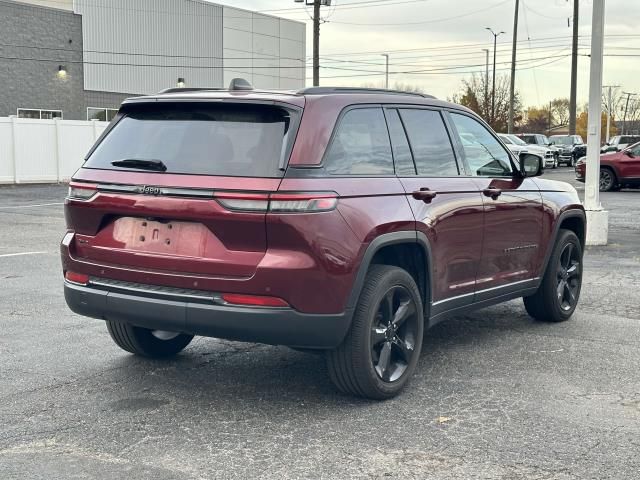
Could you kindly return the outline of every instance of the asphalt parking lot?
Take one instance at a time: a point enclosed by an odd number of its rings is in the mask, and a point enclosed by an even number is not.
[[[339,395],[329,382],[322,357],[284,348],[198,338],[174,361],[150,361],[129,356],[113,345],[102,322],[78,317],[65,307],[57,248],[64,229],[62,206],[64,186],[0,187],[0,479],[160,479],[262,478],[579,479],[634,479],[640,477],[640,199],[640,189],[602,194],[602,202],[610,212],[610,246],[587,249],[581,304],[572,320],[558,325],[538,324],[527,316],[520,300],[451,319],[427,332],[420,365],[410,387],[397,399],[379,403]],[[546,172],[547,177],[573,182],[571,168]]]

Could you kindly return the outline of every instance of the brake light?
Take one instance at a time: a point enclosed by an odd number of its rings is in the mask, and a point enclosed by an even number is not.
[[[309,213],[324,212],[332,210],[336,208],[338,200],[336,192],[302,193],[274,193],[270,194],[250,193],[220,192],[216,192],[213,197],[224,207],[232,211],[253,212],[296,213]]]
[[[289,305],[286,301],[278,297],[262,296],[239,294],[232,294],[228,293],[226,294],[222,294],[222,299],[227,303],[237,305],[271,307],[288,307]]]
[[[82,274],[70,271],[65,272],[65,279],[70,282],[75,284],[82,285],[86,285],[88,284],[90,279],[88,275],[84,274]]]
[[[75,200],[85,201],[91,199],[97,192],[97,186],[92,184],[86,184],[71,182],[69,185],[68,194],[67,198]]]

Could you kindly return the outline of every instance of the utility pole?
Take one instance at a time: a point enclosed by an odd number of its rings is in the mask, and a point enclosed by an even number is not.
[[[610,138],[610,125],[611,115],[613,110],[612,99],[612,88],[616,88],[621,85],[607,85],[602,87],[608,89],[606,108],[607,114],[606,137],[606,144],[609,144]]]
[[[621,134],[625,134],[626,126],[626,120],[628,108],[629,101],[631,96],[633,96],[638,95],[635,93],[627,92],[623,92],[623,94],[627,95],[627,99],[626,100],[624,114]]]
[[[495,81],[496,73],[496,55],[497,37],[502,34],[507,33],[503,31],[496,33],[490,27],[486,27],[486,30],[490,31],[494,38],[493,54],[493,64],[492,87],[492,92],[491,115],[491,119],[492,127],[494,127],[493,123],[495,122],[495,93],[496,85]]]
[[[332,0],[294,0],[295,3],[301,3],[305,2],[305,6],[313,6],[313,86],[319,86],[319,51],[320,29],[321,18],[320,17],[320,6],[330,6]]]
[[[508,127],[508,132],[509,134],[513,133],[514,123],[514,113],[515,91],[515,76],[517,40],[518,19],[519,13],[519,0],[516,0],[515,5],[512,51],[511,73],[510,84],[509,114]]]
[[[386,60],[385,83],[385,88],[388,89],[389,87],[389,54],[382,54],[382,56],[384,56]]]
[[[552,101],[549,102],[548,117],[548,125],[547,136],[549,136],[551,131],[552,125]]]
[[[486,55],[485,70],[485,82],[484,103],[485,115],[487,115],[488,105],[488,96],[489,74],[489,49],[483,49]]]
[[[576,131],[577,103],[577,73],[578,51],[578,39],[579,17],[579,0],[573,0],[573,31],[572,54],[571,79],[570,105],[569,118],[569,134],[575,135]]]
[[[605,0],[593,0],[591,51],[588,124],[587,133],[587,153],[584,204],[587,220],[586,245],[606,245],[608,234],[608,212],[601,207],[599,196],[601,120],[602,100],[602,82],[604,31]]]

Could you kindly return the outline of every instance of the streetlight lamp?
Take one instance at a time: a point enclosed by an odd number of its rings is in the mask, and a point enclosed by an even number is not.
[[[491,118],[491,123],[495,122],[495,91],[496,85],[495,87],[496,65],[496,53],[497,37],[501,35],[507,33],[503,31],[497,32],[499,33],[494,32],[492,28],[486,26],[486,30],[490,31],[494,38],[494,42],[493,51],[494,52],[493,59],[493,65],[492,88],[492,95]]]
[[[389,54],[382,54],[382,56],[384,56],[386,60],[386,64],[385,83],[385,88],[388,89],[389,87]]]

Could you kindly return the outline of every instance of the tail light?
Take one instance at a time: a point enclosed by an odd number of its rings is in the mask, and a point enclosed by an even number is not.
[[[70,199],[84,201],[91,199],[97,192],[97,186],[92,184],[86,184],[71,182],[69,185],[68,194],[67,198]]]
[[[277,193],[271,195],[270,200],[269,211],[276,213],[308,213],[329,211],[335,209],[338,201],[336,193],[315,193],[293,194]]]
[[[313,213],[330,211],[336,208],[338,200],[336,192],[282,193],[263,194],[243,193],[235,193],[217,192],[213,195],[219,203],[224,207],[232,211],[253,212],[292,213]]]
[[[221,296],[223,301],[229,304],[248,306],[273,307],[288,307],[289,305],[286,301],[278,297],[262,296],[239,294],[232,294],[228,293]]]
[[[70,271],[65,272],[65,278],[68,282],[84,286],[88,284],[90,279],[88,275],[74,272]]]

